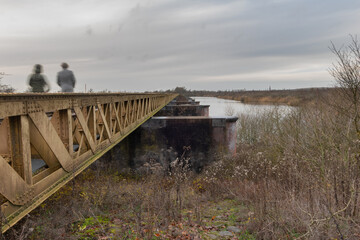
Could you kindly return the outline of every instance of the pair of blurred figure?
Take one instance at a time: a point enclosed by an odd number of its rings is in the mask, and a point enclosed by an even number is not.
[[[48,84],[46,76],[43,73],[42,75],[43,69],[42,65],[38,64],[37,63],[34,67],[34,73],[29,76],[28,80],[28,84],[30,85],[32,93],[33,92],[48,92],[50,89],[50,85]],[[73,90],[75,86],[76,81],[74,75],[72,71],[68,70],[69,65],[66,63],[62,63],[61,66],[63,69],[62,71],[58,72],[57,77],[57,84],[61,87],[61,91],[64,92],[73,92]]]

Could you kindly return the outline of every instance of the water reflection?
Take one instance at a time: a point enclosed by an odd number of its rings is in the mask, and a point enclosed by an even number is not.
[[[199,101],[201,105],[210,105],[209,112],[209,117],[230,116],[235,116],[241,114],[252,115],[256,115],[273,110],[276,108],[279,113],[285,114],[290,112],[294,108],[289,106],[281,105],[266,105],[246,104],[233,100],[222,99],[213,97],[190,97],[196,100],[194,101]]]

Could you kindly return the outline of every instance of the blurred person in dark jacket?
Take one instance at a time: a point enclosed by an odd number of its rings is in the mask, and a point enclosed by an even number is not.
[[[50,90],[50,86],[47,81],[46,77],[44,74],[40,74],[43,72],[43,68],[42,65],[38,64],[37,63],[34,67],[34,73],[28,76],[28,84],[30,85],[32,93],[33,92],[47,92]]]
[[[66,63],[62,63],[61,66],[63,69],[62,71],[58,72],[57,77],[57,84],[61,87],[61,91],[64,92],[72,92],[75,90],[73,90],[75,86],[76,81],[74,75],[72,71],[68,70],[69,65]]]

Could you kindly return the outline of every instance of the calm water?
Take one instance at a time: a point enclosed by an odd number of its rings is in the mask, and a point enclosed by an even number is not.
[[[282,105],[265,105],[245,104],[238,101],[222,99],[213,97],[190,97],[196,100],[194,101],[199,101],[201,105],[210,105],[209,112],[209,116],[213,117],[226,116],[235,116],[239,114],[255,115],[263,112],[270,111],[276,108],[281,112],[285,114],[293,108],[288,106]]]

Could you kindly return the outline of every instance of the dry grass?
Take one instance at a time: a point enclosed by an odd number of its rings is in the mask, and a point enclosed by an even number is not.
[[[240,116],[239,138],[243,144],[239,146],[240,152],[236,158],[226,159],[222,162],[218,162],[219,171],[226,174],[217,174],[218,178],[214,182],[220,182],[233,196],[254,206],[254,211],[260,221],[252,226],[252,231],[256,232],[258,239],[284,239],[288,238],[325,239],[358,239],[360,235],[359,200],[360,166],[359,141],[350,116],[343,115],[327,104],[323,104],[319,102],[316,106],[304,107],[284,116],[275,111],[266,113],[256,117]],[[338,101],[334,96],[326,102]],[[225,176],[232,177],[219,180]]]
[[[157,236],[173,235],[173,231],[169,231],[169,227],[186,220],[189,225],[193,225],[199,217],[199,209],[200,203],[203,199],[196,185],[193,184],[194,175],[189,169],[185,159],[172,162],[172,171],[170,175],[161,168],[156,170],[153,166],[149,166],[153,174],[140,176],[135,173],[126,174],[113,171],[114,167],[100,162],[80,175],[31,213],[30,217],[20,223],[7,233],[6,239],[97,239],[102,237],[106,239],[152,239]],[[26,228],[26,237],[19,238],[19,232]],[[184,209],[188,210],[185,215]]]

